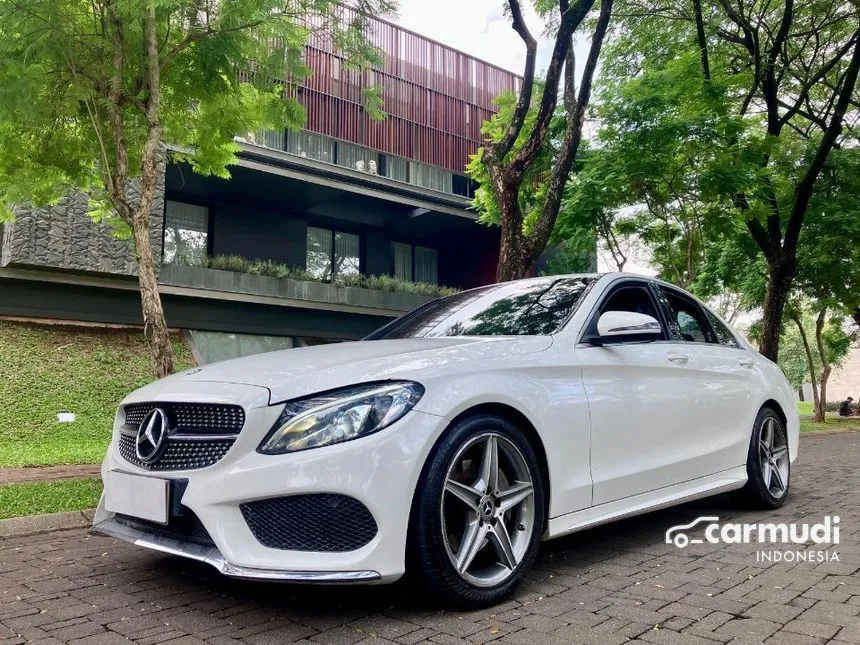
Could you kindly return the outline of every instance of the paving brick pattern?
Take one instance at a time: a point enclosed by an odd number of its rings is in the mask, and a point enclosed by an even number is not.
[[[727,498],[719,497],[621,522],[548,543],[543,547],[535,569],[513,599],[493,608],[475,612],[439,611],[404,586],[325,589],[233,581],[221,577],[204,565],[156,554],[78,530],[0,541],[0,645],[28,642],[110,645],[132,641],[147,645],[300,643],[304,645],[505,643],[510,645],[615,644],[626,642],[703,645],[761,642],[780,644],[860,643],[860,433],[802,438],[802,455],[794,471],[792,496],[786,507],[770,515],[738,511]],[[820,521],[826,512],[841,516],[840,562],[758,563],[753,546],[702,544],[680,550],[663,542],[665,528],[708,514],[739,521]]]

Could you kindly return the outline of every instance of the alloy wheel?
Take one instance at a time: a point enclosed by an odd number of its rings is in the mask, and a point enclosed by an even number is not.
[[[440,506],[443,536],[448,555],[457,573],[467,582],[478,587],[491,587],[502,583],[512,575],[527,553],[535,527],[535,501],[533,476],[521,452],[511,440],[497,433],[488,432],[474,437],[457,452],[448,469]]]
[[[776,499],[783,497],[786,493],[789,481],[789,458],[786,434],[773,416],[768,416],[763,420],[759,441],[759,459],[763,484],[766,490]]]

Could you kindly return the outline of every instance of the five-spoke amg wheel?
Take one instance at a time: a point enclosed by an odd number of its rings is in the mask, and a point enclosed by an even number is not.
[[[545,520],[544,490],[537,458],[530,444],[513,424],[500,417],[481,415],[465,419],[451,428],[437,445],[426,466],[414,504],[410,532],[410,568],[421,577],[426,588],[440,598],[467,606],[479,606],[497,602],[510,592],[533,561]]]
[[[748,481],[745,487],[739,491],[742,501],[757,508],[774,509],[780,507],[785,501],[790,486],[790,462],[786,429],[782,419],[770,408],[764,408],[759,412],[754,425],[748,454],[747,467]]]

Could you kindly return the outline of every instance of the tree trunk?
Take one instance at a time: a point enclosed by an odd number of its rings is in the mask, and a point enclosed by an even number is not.
[[[816,343],[822,367],[819,398],[815,407],[815,420],[824,423],[826,420],[827,385],[832,368],[828,360],[824,345],[823,336],[824,325],[826,321],[826,309],[823,309],[819,314],[816,321]]]
[[[146,105],[147,135],[141,160],[141,195],[132,219],[132,226],[139,272],[139,281],[145,337],[149,340],[154,367],[158,379],[174,372],[174,356],[157,283],[157,271],[150,238],[150,219],[160,170],[158,162],[159,150],[163,129],[160,119],[160,59],[159,55],[155,0],[150,0],[146,3],[145,26],[147,57],[147,84],[148,95]]]
[[[796,271],[796,260],[793,254],[784,252],[777,258],[769,262],[768,279],[764,305],[760,341],[760,353],[773,362],[777,362],[782,321],[785,306]]]
[[[800,314],[793,314],[792,318],[796,325],[800,334],[806,357],[813,394],[813,409],[817,419],[820,398],[818,387],[818,380],[816,377],[814,360],[808,338],[802,323],[802,319]]]
[[[502,213],[500,218],[501,238],[499,257],[496,278],[499,282],[521,279],[525,276],[531,264],[530,259],[526,259],[526,253],[523,247],[525,240],[522,230],[522,216],[518,199],[519,188],[517,183],[512,182],[510,178],[505,176],[505,170],[498,170],[500,175],[496,184],[496,191]]]
[[[156,376],[162,378],[174,372],[174,354],[158,290],[156,266],[150,238],[149,221],[149,214],[140,218],[137,213],[133,221],[133,233],[136,255],[139,271],[139,284],[144,325],[144,334],[150,344],[152,358]]]

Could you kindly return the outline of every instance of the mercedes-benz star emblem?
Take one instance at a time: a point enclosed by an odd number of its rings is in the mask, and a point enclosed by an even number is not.
[[[169,427],[166,413],[160,408],[154,408],[144,417],[137,431],[135,451],[137,458],[146,463],[152,462],[159,456],[168,434]]]

